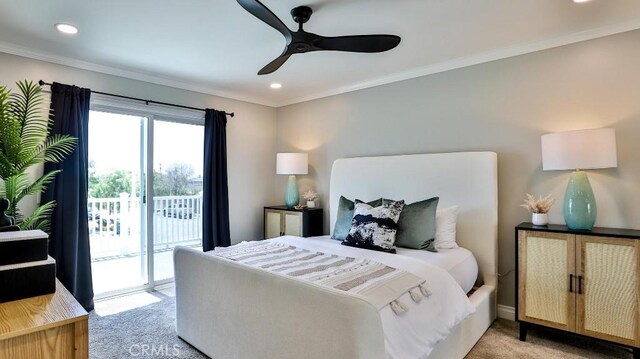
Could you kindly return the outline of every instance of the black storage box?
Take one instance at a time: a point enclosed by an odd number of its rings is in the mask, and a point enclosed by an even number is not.
[[[0,303],[42,295],[53,293],[55,292],[56,278],[55,260],[49,256],[46,260],[0,266]]]
[[[29,230],[31,231],[0,232],[0,266],[28,262],[48,260],[48,236],[45,232],[38,230]]]

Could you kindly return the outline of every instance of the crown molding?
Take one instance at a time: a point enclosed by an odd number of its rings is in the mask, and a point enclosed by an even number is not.
[[[275,107],[281,107],[346,93],[392,83],[430,75],[489,62],[558,47],[640,29],[640,17],[631,21],[573,33],[571,34],[504,48],[464,57],[454,59],[431,65],[397,73],[371,80],[330,90],[277,103]]]
[[[630,21],[578,32],[571,34],[504,48],[442,62],[365,81],[309,95],[278,102],[270,101],[260,98],[248,97],[238,93],[222,91],[185,82],[94,63],[51,54],[30,49],[6,42],[0,42],[0,52],[57,64],[146,82],[191,91],[277,108],[378,86],[425,76],[494,61],[576,43],[640,29],[640,17]]]
[[[275,107],[276,103],[259,98],[248,97],[237,93],[217,90],[207,87],[201,86],[148,74],[99,64],[56,55],[27,48],[10,43],[0,41],[0,52],[6,53],[23,57],[42,61],[71,67],[96,72],[150,83],[216,96],[256,104],[272,107]]]

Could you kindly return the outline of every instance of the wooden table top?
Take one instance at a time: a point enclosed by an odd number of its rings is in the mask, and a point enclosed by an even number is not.
[[[0,340],[3,340],[39,331],[71,323],[88,319],[88,314],[84,309],[59,281],[56,278],[56,293],[3,303],[0,303]]]

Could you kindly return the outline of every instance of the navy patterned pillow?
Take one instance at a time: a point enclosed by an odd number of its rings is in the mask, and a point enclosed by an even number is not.
[[[342,243],[344,245],[392,253],[396,253],[396,249],[394,245],[396,239],[397,225],[399,218],[404,206],[404,201],[389,202],[377,207],[373,207],[361,201],[356,200],[352,225],[346,238]]]

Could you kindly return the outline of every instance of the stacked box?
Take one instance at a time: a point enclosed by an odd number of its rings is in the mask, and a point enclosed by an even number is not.
[[[0,302],[6,302],[55,292],[55,260],[48,256],[48,235],[38,229],[33,231],[0,232]]]

